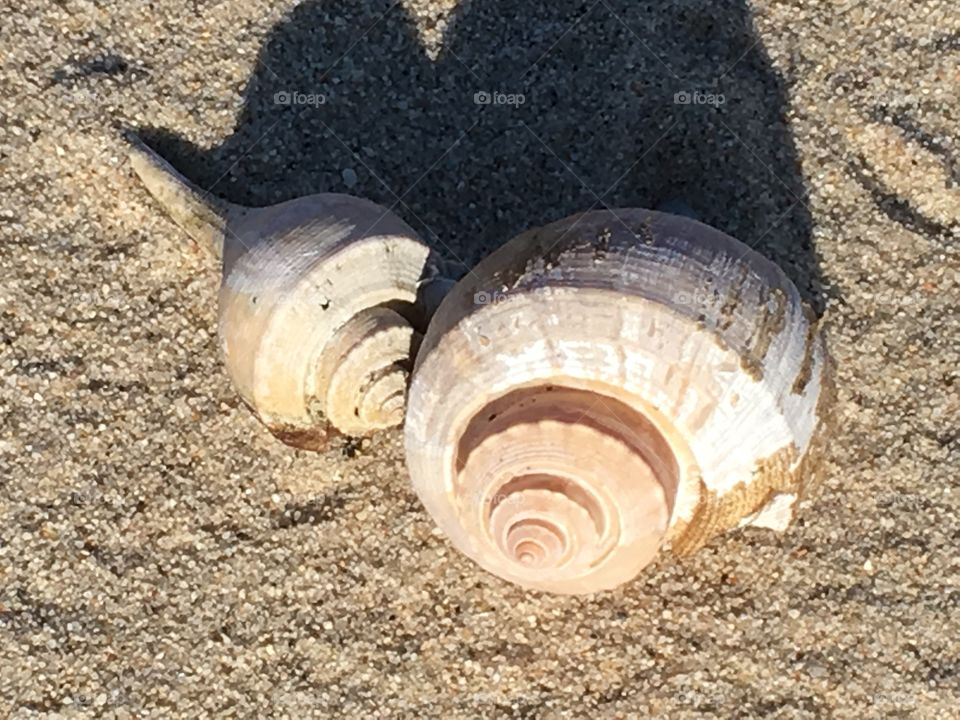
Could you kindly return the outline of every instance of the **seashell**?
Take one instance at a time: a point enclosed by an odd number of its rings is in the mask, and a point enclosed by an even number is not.
[[[183,228],[222,263],[218,333],[226,369],[240,395],[273,434],[288,444],[311,449],[323,447],[332,427],[344,434],[359,436],[402,423],[409,367],[427,319],[451,282],[438,274],[438,264],[415,232],[393,213],[369,201],[343,194],[317,194],[262,208],[243,207],[214,198],[195,187],[149,147],[134,139],[130,153],[132,166],[148,189]]]
[[[587,593],[616,587],[637,575],[663,548],[685,555],[741,522],[782,530],[814,485],[833,390],[829,358],[814,315],[779,268],[737,240],[694,220],[660,212],[628,209],[587,212],[519,235],[483,261],[448,293],[427,330],[412,378],[405,428],[406,455],[412,482],[426,508],[457,548],[497,576],[530,588],[559,593]]]

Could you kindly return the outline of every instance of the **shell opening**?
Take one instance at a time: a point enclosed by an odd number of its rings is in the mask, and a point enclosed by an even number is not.
[[[602,586],[612,586],[632,577],[655,556],[669,524],[679,476],[677,462],[666,440],[641,412],[612,396],[581,389],[542,385],[514,391],[498,398],[472,417],[459,442],[456,465],[460,514],[470,524],[479,524],[485,548],[482,552],[515,579],[535,582],[545,576],[593,585],[597,578]]]

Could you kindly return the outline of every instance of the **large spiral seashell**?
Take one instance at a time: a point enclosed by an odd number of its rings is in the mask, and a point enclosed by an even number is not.
[[[494,574],[527,587],[561,593],[585,593],[612,588],[634,577],[666,546],[685,554],[739,523],[784,529],[801,498],[811,490],[832,388],[828,357],[814,317],[780,269],[735,239],[689,218],[643,210],[590,211],[520,235],[491,255],[454,287],[433,318],[418,356],[410,391],[405,432],[406,453],[413,484],[423,503],[456,547]]]
[[[410,362],[421,337],[415,326],[424,326],[443,279],[433,277],[435,264],[428,249],[412,229],[390,211],[366,200],[342,194],[317,194],[262,208],[241,207],[209,196],[191,184],[151,149],[133,138],[130,160],[139,177],[175,220],[216,257],[222,258],[222,282],[219,298],[219,336],[226,368],[240,395],[277,438],[296,446],[317,450],[324,445],[331,426],[343,434],[359,436],[402,423]]]

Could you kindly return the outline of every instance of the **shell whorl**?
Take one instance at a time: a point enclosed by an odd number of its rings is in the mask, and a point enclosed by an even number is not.
[[[336,331],[322,352],[314,392],[323,397],[328,419],[342,433],[357,435],[401,424],[403,419],[410,360],[414,356],[421,337],[404,317],[395,311],[383,306],[361,310]]]
[[[421,337],[417,328],[423,326],[446,286],[433,268],[438,263],[416,233],[392,212],[369,201],[342,194],[317,194],[262,208],[244,208],[207,197],[145,145],[136,142],[131,150],[132,164],[148,188],[178,223],[222,257],[222,281],[219,297],[219,338],[226,368],[241,397],[276,436],[289,444],[314,450],[323,447],[332,428],[344,434],[360,436],[402,423],[409,370]]]
[[[266,209],[270,214],[252,217],[235,228],[237,237],[251,239],[247,249],[226,269],[220,296],[220,332],[226,365],[238,389],[266,424],[281,438],[308,438],[311,427],[322,433],[326,422],[347,435],[364,435],[402,422],[408,371],[420,337],[410,319],[417,315],[418,290],[430,253],[412,230],[391,213],[373,203],[349,196],[328,194],[303,198]]]
[[[762,525],[765,505],[794,507],[781,497],[800,495],[812,464],[829,384],[826,353],[814,323],[793,286],[776,266],[723,233],[686,218],[642,210],[589,212],[522,234],[480,263],[444,300],[424,339],[412,380],[405,433],[408,464],[416,492],[455,545],[491,572],[529,587],[564,593],[582,593],[615,587],[636,575],[666,543],[679,551],[691,550],[747,517]]]
[[[519,389],[495,400],[469,425],[460,440],[456,470],[462,514],[470,532],[485,537],[499,557],[506,559],[514,573],[554,584],[575,582],[615,550],[629,548],[633,560],[629,568],[619,563],[604,582],[615,585],[634,575],[654,557],[667,529],[675,495],[678,474],[675,461],[659,433],[639,412],[609,396],[603,400],[596,392],[542,385]]]

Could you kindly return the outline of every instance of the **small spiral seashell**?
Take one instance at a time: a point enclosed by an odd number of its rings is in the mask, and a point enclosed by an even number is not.
[[[344,434],[360,436],[402,423],[409,370],[425,322],[446,286],[428,249],[412,229],[390,211],[364,199],[333,193],[313,195],[262,208],[241,207],[206,195],[186,180],[150,148],[135,140],[131,149],[131,164],[148,189],[183,228],[222,262],[218,333],[226,368],[240,395],[276,437],[292,445],[312,449],[323,447],[331,427]]]
[[[643,210],[590,211],[520,235],[484,260],[449,292],[429,326],[413,373],[405,429],[406,460],[417,495],[456,547],[495,575],[531,588],[560,593],[586,593],[612,588],[633,578],[667,546],[677,553],[691,552],[724,531],[744,523],[782,529],[813,485],[832,389],[828,356],[814,317],[780,269],[735,239],[689,218]]]

